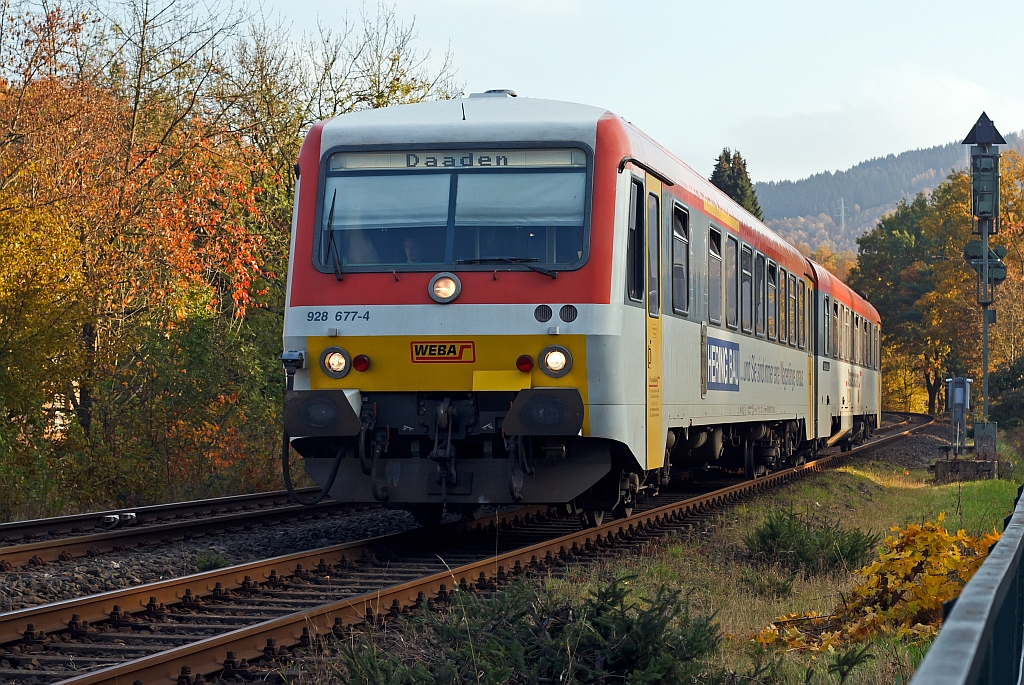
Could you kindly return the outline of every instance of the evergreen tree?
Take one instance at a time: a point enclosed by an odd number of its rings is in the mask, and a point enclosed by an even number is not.
[[[724,148],[717,160],[710,181],[757,218],[763,220],[762,210],[759,205],[756,192],[748,174],[746,162],[738,151],[733,152],[728,148]]]

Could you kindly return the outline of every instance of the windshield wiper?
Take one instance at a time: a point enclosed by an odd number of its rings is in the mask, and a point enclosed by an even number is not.
[[[329,211],[329,215],[327,225],[328,238],[327,255],[328,259],[332,260],[333,269],[337,280],[342,281],[343,279],[341,265],[337,250],[334,246],[333,220],[337,190],[335,190],[332,197],[332,203]]]
[[[539,258],[505,257],[490,257],[486,258],[466,259],[455,260],[459,264],[477,264],[495,262],[514,264],[522,265],[531,270],[553,278],[557,278],[557,272],[531,263],[539,261]]]

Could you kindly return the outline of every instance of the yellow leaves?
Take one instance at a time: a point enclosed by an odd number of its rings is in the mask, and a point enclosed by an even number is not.
[[[986,557],[989,547],[1001,537],[996,531],[977,537],[969,536],[962,529],[951,535],[941,525],[945,517],[941,512],[936,521],[891,528],[893,534],[885,539],[879,558],[854,573],[862,580],[832,615],[824,616],[811,612],[800,615],[793,613],[780,618],[753,634],[751,640],[761,645],[808,652],[831,651],[838,645],[862,640],[877,634],[895,635],[898,639],[921,640],[933,636],[941,623],[942,603],[956,597]]]

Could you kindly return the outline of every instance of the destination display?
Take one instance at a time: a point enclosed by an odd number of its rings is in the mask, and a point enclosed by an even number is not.
[[[448,150],[386,151],[379,152],[335,153],[329,157],[329,171],[398,170],[418,170],[492,168],[496,167],[521,168],[586,167],[586,155],[582,149],[566,148],[548,149]]]

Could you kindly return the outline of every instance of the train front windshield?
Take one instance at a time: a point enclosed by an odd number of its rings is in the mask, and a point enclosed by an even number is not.
[[[493,268],[497,264],[521,262],[554,268],[575,266],[584,260],[587,157],[582,149],[537,149],[358,152],[334,153],[328,160],[319,227],[319,261],[327,271],[339,266],[348,270],[435,270],[441,268]]]

